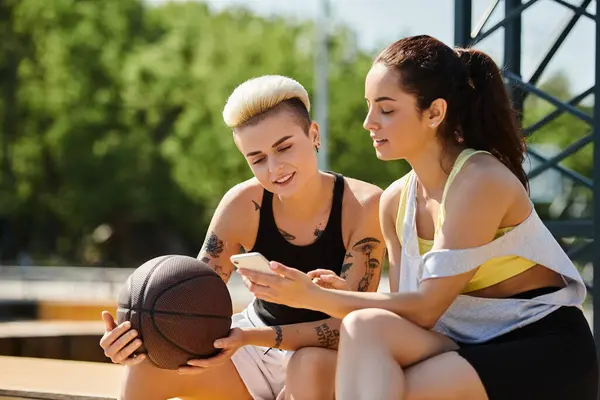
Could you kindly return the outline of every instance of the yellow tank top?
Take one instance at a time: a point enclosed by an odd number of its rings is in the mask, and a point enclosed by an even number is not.
[[[481,265],[476,273],[464,289],[462,293],[466,293],[485,288],[517,275],[534,266],[536,263],[518,256],[503,256],[491,259]],[[461,169],[469,157],[477,153],[488,153],[484,151],[478,151],[471,149],[465,149],[460,153],[446,182],[435,227],[436,234],[442,226],[445,214],[445,210],[444,203],[448,189],[457,174]],[[406,198],[407,190],[402,190],[401,194],[396,222],[396,231],[401,244],[402,244],[402,228],[407,199]],[[434,241],[425,239],[418,237],[419,249],[421,256],[431,250]],[[496,238],[511,230],[511,227],[497,229]],[[408,177],[412,171],[402,180],[408,181]]]

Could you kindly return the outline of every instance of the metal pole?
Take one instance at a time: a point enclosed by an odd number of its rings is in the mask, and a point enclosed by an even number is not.
[[[472,4],[472,0],[455,0],[454,25],[454,40],[455,46],[462,47],[466,47],[470,44],[471,40]]]
[[[594,237],[594,245],[596,249],[593,253],[593,288],[592,297],[594,313],[593,314],[593,330],[597,347],[598,355],[600,358],[600,251],[598,247],[600,244],[600,150],[597,145],[600,145],[600,14],[600,1],[596,1],[595,69],[594,105],[593,150],[593,180],[594,184],[593,189],[594,209],[593,213]]]
[[[522,15],[519,14],[506,24],[504,32],[504,63],[508,71],[522,79],[521,72],[521,25]],[[524,94],[523,90],[510,82],[508,88],[513,105],[517,113],[520,122],[522,121]],[[505,15],[509,15],[516,9],[522,6],[521,0],[505,0]]]
[[[316,50],[314,60],[314,118],[320,128],[321,142],[318,157],[320,169],[325,170],[329,169],[328,144],[328,99],[329,95],[328,68],[329,33],[330,13],[330,0],[320,0],[320,8],[317,17],[316,28]]]

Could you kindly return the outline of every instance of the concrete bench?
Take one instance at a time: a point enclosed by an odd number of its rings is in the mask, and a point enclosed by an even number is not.
[[[0,355],[7,356],[13,356],[97,362],[109,362],[99,345],[100,340],[104,331],[104,325],[102,321],[15,321],[0,323]]]
[[[111,400],[117,398],[123,367],[114,364],[21,357],[12,357],[0,356],[0,399],[33,399],[56,400]]]
[[[28,358],[30,357],[10,357],[0,356],[0,400],[116,400],[118,395],[124,367],[112,364],[63,360]],[[182,400],[177,397],[169,400]]]

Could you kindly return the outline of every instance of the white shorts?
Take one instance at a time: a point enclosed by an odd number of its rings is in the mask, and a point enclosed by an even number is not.
[[[294,351],[289,351],[277,349],[272,349],[265,354],[269,348],[249,345],[242,347],[236,351],[231,359],[251,396],[256,400],[275,400],[283,397],[283,390],[285,385],[287,365]],[[262,327],[266,326],[258,316],[255,311],[253,302],[247,306],[246,310],[232,316],[232,327]]]

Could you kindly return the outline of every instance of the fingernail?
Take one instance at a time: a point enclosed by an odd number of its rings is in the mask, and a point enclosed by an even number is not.
[[[130,328],[131,326],[131,322],[127,321],[126,321],[124,326],[127,328]]]
[[[132,330],[131,333],[131,335],[135,336],[139,335],[138,334],[137,330]]]
[[[222,342],[218,340],[214,342],[214,347],[220,348],[222,344]]]

